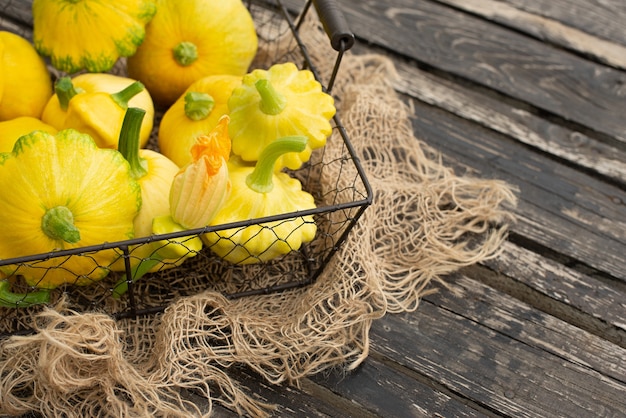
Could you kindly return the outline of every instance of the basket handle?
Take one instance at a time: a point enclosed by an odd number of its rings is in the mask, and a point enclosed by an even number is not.
[[[355,42],[354,34],[350,30],[343,13],[335,0],[312,0],[321,22],[330,40],[332,48],[337,51],[345,51],[351,48]]]

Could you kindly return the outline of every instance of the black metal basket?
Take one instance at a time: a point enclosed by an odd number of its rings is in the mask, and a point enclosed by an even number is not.
[[[25,284],[19,275],[20,268],[33,267],[52,259],[59,260],[55,268],[63,268],[63,261],[73,257],[92,257],[102,251],[117,251],[126,271],[118,272],[112,271],[104,279],[79,286],[69,283],[52,291],[52,303],[63,296],[71,308],[80,312],[99,310],[118,318],[129,318],[161,312],[175,299],[208,290],[218,291],[231,298],[274,293],[311,284],[319,277],[343,243],[373,198],[369,184],[339,117],[333,119],[333,133],[327,146],[314,152],[310,161],[302,168],[291,174],[301,180],[305,190],[315,197],[317,208],[212,227],[110,243],[106,242],[99,245],[0,260],[0,266],[15,266],[15,274],[4,280],[9,282],[13,291],[27,294],[38,290]],[[334,1],[308,1],[293,9],[293,1],[288,8],[279,0],[245,2],[253,17],[266,55],[252,65],[260,69],[279,62],[294,62],[301,68],[310,69],[329,94],[336,79],[343,53],[353,45],[354,39]],[[138,261],[135,254],[141,246],[165,243],[175,239],[180,242],[211,232],[244,228],[254,225],[275,224],[312,216],[317,226],[315,239],[277,259],[244,265],[232,264],[217,257],[206,246],[183,261],[163,263],[138,281],[132,281],[131,263]],[[300,33],[301,25],[314,5],[336,55],[328,80],[322,80]],[[29,332],[33,314],[42,309],[41,305],[23,307],[18,300],[12,302],[10,307],[0,307],[0,337]],[[129,288],[123,295],[119,296],[115,288],[121,283]]]

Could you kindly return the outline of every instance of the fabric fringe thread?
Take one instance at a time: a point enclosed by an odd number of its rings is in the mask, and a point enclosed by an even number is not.
[[[279,294],[229,300],[212,290],[176,301],[160,316],[116,321],[101,313],[80,313],[67,310],[62,302],[37,315],[34,335],[12,337],[0,343],[0,413],[14,415],[37,411],[48,417],[171,417],[210,416],[214,401],[243,415],[268,416],[273,407],[249,392],[239,380],[240,370],[251,370],[271,384],[297,384],[301,378],[333,368],[355,369],[368,355],[371,322],[385,314],[417,310],[421,296],[434,290],[428,285],[434,280],[446,286],[444,276],[460,268],[497,255],[513,219],[510,210],[516,204],[515,191],[504,182],[455,176],[442,162],[438,154],[414,137],[408,108],[393,90],[392,83],[397,75],[391,61],[380,55],[345,55],[341,75],[334,89],[339,112],[375,192],[374,201],[317,282],[307,287]],[[309,19],[307,36],[314,62],[329,63],[318,71],[325,76],[331,72],[324,32],[315,19]],[[331,139],[326,152],[334,152]],[[324,173],[332,178],[339,173]]]

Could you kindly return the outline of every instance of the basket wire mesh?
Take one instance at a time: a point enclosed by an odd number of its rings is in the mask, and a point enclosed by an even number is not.
[[[335,255],[372,199],[372,191],[342,123],[337,114],[333,120],[333,132],[326,147],[315,150],[309,162],[290,174],[301,181],[304,189],[315,197],[317,207],[313,209],[192,230],[115,242],[104,242],[98,245],[0,260],[0,266],[10,266],[12,274],[3,281],[10,284],[12,291],[26,295],[38,290],[21,279],[20,272],[29,269],[65,269],[64,274],[75,276],[79,286],[72,280],[52,291],[52,303],[63,297],[70,308],[80,312],[98,310],[119,318],[129,318],[161,312],[177,298],[209,290],[218,291],[230,298],[235,298],[274,293],[311,284],[316,280]],[[272,64],[290,61],[312,71],[329,94],[337,77],[344,52],[352,46],[353,36],[343,31],[333,34],[333,20],[337,19],[332,10],[330,18],[325,16],[328,3],[307,1],[296,11],[277,1],[247,1],[246,5],[254,19],[263,53],[253,64],[252,68],[267,68]],[[262,230],[270,231],[281,223],[297,221],[301,227],[310,221],[311,216],[317,226],[316,238],[279,258],[247,264],[232,264],[216,256],[206,244],[199,252],[190,245],[185,259],[149,263],[151,257],[140,251],[144,245],[156,249],[175,240],[178,245],[185,245],[195,237],[218,231],[227,240],[229,234],[259,224]],[[329,80],[322,80],[307,51],[306,43],[300,34],[301,27],[313,4],[316,8],[336,50],[336,58]],[[0,308],[0,337],[29,331],[32,315],[41,310],[41,306],[21,307],[18,299]],[[94,269],[103,269],[107,274],[105,278],[95,281],[86,280],[86,276],[78,276],[65,266],[72,257],[83,257],[93,262]],[[138,281],[132,280],[133,267],[139,263],[145,263],[153,269]],[[100,253],[114,251],[118,256],[115,264],[122,269],[100,264]],[[0,27],[11,31],[13,24],[0,15]],[[287,241],[278,237],[276,245],[286,245]],[[326,19],[332,20],[327,27]]]

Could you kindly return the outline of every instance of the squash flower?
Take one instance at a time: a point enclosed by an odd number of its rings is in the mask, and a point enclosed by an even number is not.
[[[184,167],[175,177],[170,192],[171,218],[185,229],[201,228],[208,225],[226,200],[230,192],[231,187],[227,164],[230,155],[231,145],[228,130],[229,117],[225,115],[220,118],[217,125],[209,134],[198,137],[191,149],[192,162]]]

